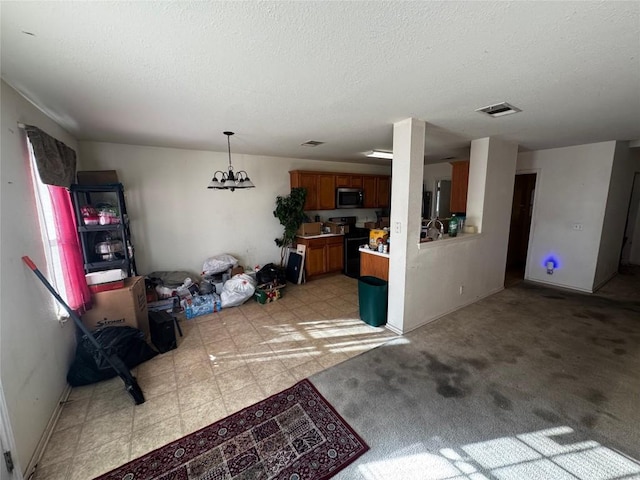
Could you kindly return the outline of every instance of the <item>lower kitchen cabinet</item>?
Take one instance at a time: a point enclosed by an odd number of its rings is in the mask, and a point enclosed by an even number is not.
[[[342,235],[332,236],[311,238],[297,237],[296,242],[306,246],[305,270],[305,276],[307,280],[315,276],[329,273],[342,271],[344,263],[344,239]]]

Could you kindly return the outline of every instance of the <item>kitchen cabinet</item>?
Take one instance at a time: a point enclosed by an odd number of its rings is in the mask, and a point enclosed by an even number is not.
[[[305,277],[308,279],[323,274],[342,271],[344,263],[344,237],[340,235],[311,238],[297,237],[296,242],[306,246],[305,263]]]
[[[391,181],[391,177],[387,176],[378,176],[364,175],[363,180],[364,208],[388,208],[390,205]]]
[[[349,188],[359,188],[363,190],[364,196],[363,208],[386,208],[390,207],[391,181],[391,176],[326,172],[290,171],[290,188],[301,187],[307,189],[307,195],[304,210],[332,210],[336,208],[335,199],[335,190],[340,187]]]
[[[304,210],[330,210],[335,209],[335,197],[336,181],[335,174],[331,173],[295,171],[290,171],[290,182],[291,188],[301,187],[306,189],[307,193],[305,203]]]
[[[388,255],[378,255],[373,252],[360,251],[360,276],[371,276],[379,278],[388,282],[389,263],[389,259]]]
[[[451,162],[452,168],[451,195],[450,204],[450,211],[453,213],[466,212],[467,196],[469,173],[469,161]]]
[[[311,172],[292,171],[290,174],[290,180],[291,188],[296,188],[298,187],[305,188],[307,192],[305,203],[304,210],[318,210],[318,174]]]
[[[347,174],[338,174],[340,175],[336,175],[336,187],[343,187],[350,188],[351,186],[351,175]]]
[[[317,210],[331,210],[335,209],[336,183],[336,178],[334,174],[318,174],[318,191]]]
[[[387,176],[381,176],[377,178],[377,208],[387,208],[390,206],[391,186],[391,178]]]
[[[341,174],[336,174],[336,188],[340,187],[351,188],[362,188],[363,182],[363,175]]]
[[[136,276],[136,269],[131,240],[130,230],[124,195],[123,184],[117,183],[101,185],[86,185],[72,184],[70,189],[76,220],[76,227],[82,250],[85,273],[114,269],[122,269],[130,276]],[[83,207],[89,206],[94,207],[100,203],[112,205],[109,209],[105,209],[103,213],[109,211],[110,215],[100,215],[100,221],[92,219],[90,224],[83,214]],[[106,250],[98,252],[99,248],[98,243]]]
[[[372,176],[364,176],[363,179],[363,196],[364,194],[363,207],[366,208],[377,208],[377,186],[376,177]]]

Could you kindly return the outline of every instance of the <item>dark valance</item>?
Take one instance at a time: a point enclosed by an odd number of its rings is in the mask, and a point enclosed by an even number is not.
[[[32,146],[41,181],[45,184],[68,188],[74,183],[76,166],[76,155],[75,151],[60,141],[52,137],[38,128],[30,125],[25,125],[25,130]]]

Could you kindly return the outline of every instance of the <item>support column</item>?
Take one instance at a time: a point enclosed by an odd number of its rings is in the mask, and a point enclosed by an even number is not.
[[[410,118],[394,123],[392,173],[392,192],[390,221],[390,235],[389,292],[387,326],[392,330],[400,334],[404,331],[407,272],[411,264],[411,258],[417,256],[421,224],[421,215],[423,180],[425,136],[426,123],[421,120]]]

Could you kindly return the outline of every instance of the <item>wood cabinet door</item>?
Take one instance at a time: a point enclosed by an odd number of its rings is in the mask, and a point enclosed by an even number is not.
[[[318,174],[318,196],[317,209],[322,210],[331,210],[335,209],[336,182],[336,178],[334,174]]]
[[[377,203],[376,207],[381,208],[387,208],[390,206],[391,186],[391,181],[390,177],[386,176],[382,176],[377,178]]]
[[[307,194],[305,202],[304,210],[318,210],[318,175],[311,173],[299,173],[299,185],[296,185],[304,188],[307,190]]]
[[[308,279],[313,276],[322,274],[326,272],[326,244],[324,239],[315,239],[306,241],[307,245],[305,264],[305,273]]]
[[[364,208],[377,208],[377,177],[373,176],[363,176],[363,192],[364,196],[363,205]]]
[[[350,178],[350,187],[353,188],[363,188],[363,176],[361,175],[351,175]]]
[[[360,276],[372,276],[388,281],[389,259],[387,258],[372,254],[360,252]]]
[[[351,187],[351,176],[348,174],[339,174],[341,175],[336,175],[336,185],[335,183],[336,188],[341,187]]]
[[[462,212],[466,212],[467,195],[469,172],[469,161],[461,161],[459,162],[452,162],[452,175],[451,190],[450,211],[453,213]]]
[[[327,242],[326,248],[327,252],[327,272],[331,272],[342,271],[344,264],[344,240],[342,236],[335,237],[326,238]]]

